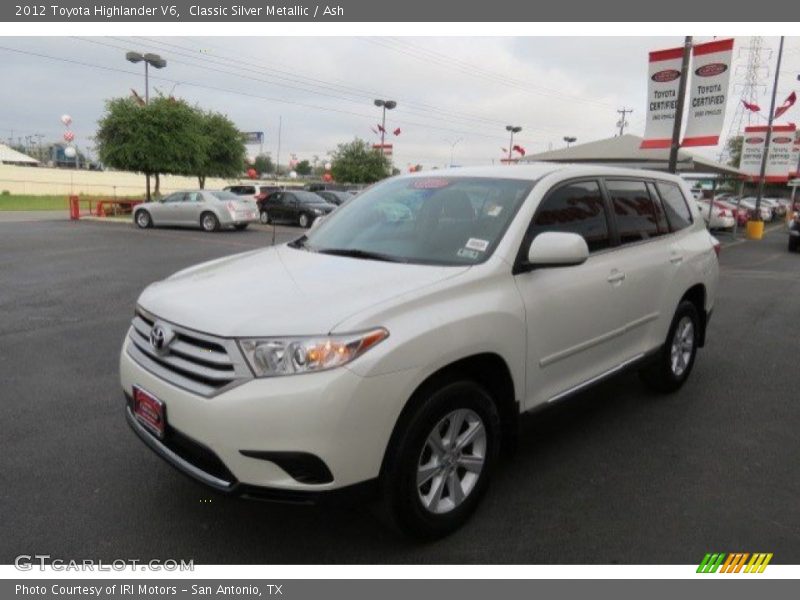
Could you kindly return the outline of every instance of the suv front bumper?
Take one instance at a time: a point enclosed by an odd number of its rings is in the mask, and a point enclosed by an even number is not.
[[[249,380],[212,397],[205,397],[178,387],[158,377],[133,360],[126,350],[131,341],[126,339],[120,358],[120,378],[124,394],[130,398],[134,386],[139,386],[162,401],[166,407],[167,434],[163,442],[143,428],[132,414],[130,400],[125,407],[128,423],[144,443],[169,463],[191,477],[221,492],[258,497],[281,495],[303,497],[350,487],[378,477],[386,447],[405,401],[412,394],[416,371],[401,371],[373,377],[361,377],[345,368],[310,374]],[[297,472],[306,472],[315,459],[318,474],[320,462],[331,476],[325,478],[300,476]],[[286,456],[301,460],[286,464]]]

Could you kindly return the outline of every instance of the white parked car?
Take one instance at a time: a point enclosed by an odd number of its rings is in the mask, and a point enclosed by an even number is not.
[[[766,204],[762,202],[759,207],[760,220],[767,222],[772,221],[774,217],[773,212]],[[755,211],[756,203],[756,198],[752,197],[744,197],[739,202],[739,206],[745,209],[751,213]]]
[[[422,537],[442,536],[461,525],[475,509],[496,467],[500,447],[514,438],[519,414],[565,398],[627,368],[638,368],[646,384],[665,393],[679,389],[691,372],[713,309],[718,277],[718,244],[707,230],[682,180],[663,173],[592,166],[534,164],[514,167],[464,168],[434,175],[420,173],[389,179],[358,195],[296,241],[198,265],[149,286],[138,299],[135,318],[122,346],[120,372],[128,422],[144,443],[180,471],[216,490],[245,497],[304,502],[331,495],[378,490],[403,530]]]
[[[706,199],[697,201],[697,206],[704,220],[710,229],[731,229],[736,225],[736,221],[734,217],[731,209],[723,205],[715,200],[711,209],[711,202]]]
[[[204,190],[189,190],[170,194],[157,201],[139,204],[134,208],[133,221],[141,230],[156,226],[177,226],[201,228],[209,233],[227,227],[243,230],[251,223],[259,222],[258,210],[255,203],[245,201],[226,191]]]

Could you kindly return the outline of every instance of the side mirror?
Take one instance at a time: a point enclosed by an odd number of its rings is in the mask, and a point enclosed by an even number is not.
[[[586,261],[590,255],[585,239],[578,234],[562,232],[545,232],[538,235],[532,242],[529,248],[527,257],[529,266],[545,267],[579,265]]]

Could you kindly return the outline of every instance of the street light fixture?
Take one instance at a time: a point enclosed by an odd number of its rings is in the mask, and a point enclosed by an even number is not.
[[[145,62],[145,104],[149,104],[149,66],[159,69],[166,67],[167,61],[158,55],[151,53],[142,54],[138,52],[128,51],[125,56],[128,61],[135,64],[141,62]],[[146,198],[148,202],[151,200],[150,175],[148,172],[146,175]]]
[[[522,127],[520,126],[507,125],[506,130],[510,132],[510,139],[508,151],[508,164],[510,165],[512,162],[512,158],[513,142],[514,134],[522,131]]]
[[[567,144],[568,149],[569,148],[571,143],[574,143],[577,139],[576,137],[570,136],[564,136],[563,139]]]
[[[375,99],[374,102],[375,106],[382,108],[381,140],[381,154],[384,155],[385,153],[384,145],[385,135],[386,113],[387,110],[392,110],[397,106],[397,102],[393,100]]]
[[[454,158],[454,150],[456,145],[463,141],[463,138],[460,137],[451,142],[448,140],[444,140],[450,143],[451,148],[450,159],[449,167],[453,168]]]
[[[142,54],[137,52],[128,51],[125,56],[128,61],[135,64],[141,62],[145,62],[145,102],[149,103],[149,66],[159,69],[165,68],[168,62],[157,54],[149,53]]]

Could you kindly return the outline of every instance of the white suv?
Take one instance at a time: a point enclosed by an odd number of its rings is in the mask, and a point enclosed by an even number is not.
[[[305,502],[352,492],[378,489],[402,529],[419,536],[434,537],[452,531],[468,518],[488,485],[502,444],[514,439],[518,414],[566,397],[626,367],[638,367],[646,384],[660,391],[676,391],[689,376],[713,308],[718,276],[718,248],[681,179],[663,173],[592,166],[536,165],[460,169],[437,175],[417,174],[389,179],[357,196],[295,242],[199,264],[145,289],[121,354],[121,380],[129,424],[147,445],[184,473],[218,490],[252,498]]]

